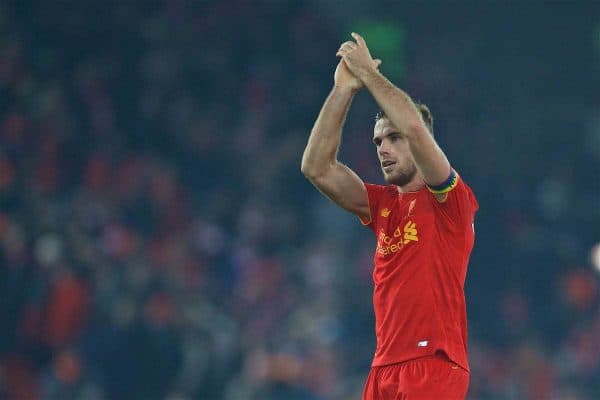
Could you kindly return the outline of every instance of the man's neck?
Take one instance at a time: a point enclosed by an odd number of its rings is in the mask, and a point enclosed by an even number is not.
[[[402,186],[398,186],[398,190],[400,193],[404,193],[415,192],[425,187],[425,183],[422,177],[415,175],[415,176],[411,181],[406,184]]]

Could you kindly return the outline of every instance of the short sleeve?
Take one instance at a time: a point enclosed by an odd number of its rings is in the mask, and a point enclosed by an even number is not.
[[[452,230],[461,230],[471,226],[473,222],[474,216],[479,207],[476,197],[470,187],[463,181],[462,177],[458,176],[458,180],[454,188],[448,192],[445,201],[439,202],[432,193],[433,202],[438,213],[445,225]]]
[[[387,190],[386,186],[376,185],[374,184],[364,183],[368,196],[369,208],[371,217],[369,221],[361,217],[358,217],[363,225],[368,226],[371,230],[376,231],[377,219],[378,212],[380,207],[382,197],[383,197]]]

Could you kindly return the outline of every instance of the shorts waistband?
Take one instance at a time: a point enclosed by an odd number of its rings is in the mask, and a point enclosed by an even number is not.
[[[426,360],[431,359],[439,359],[447,362],[452,365],[452,368],[459,368],[467,372],[470,372],[458,364],[451,360],[445,352],[441,350],[437,350],[434,354],[430,354],[406,360],[396,363],[388,364],[371,367],[376,369],[379,368],[383,368],[393,366],[400,366],[408,364],[413,362]]]

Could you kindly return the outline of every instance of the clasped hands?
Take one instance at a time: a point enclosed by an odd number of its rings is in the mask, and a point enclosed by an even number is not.
[[[356,91],[365,86],[364,82],[372,73],[377,72],[382,60],[372,58],[371,54],[363,37],[356,33],[351,34],[355,41],[347,41],[342,43],[336,54],[341,59],[335,71],[334,80],[336,86],[342,88],[350,89]]]

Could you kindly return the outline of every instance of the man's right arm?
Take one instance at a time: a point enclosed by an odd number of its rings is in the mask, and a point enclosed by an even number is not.
[[[363,181],[350,168],[336,160],[341,140],[342,128],[356,89],[336,85],[330,93],[323,106],[312,130],[303,155],[301,169],[303,174],[325,195],[341,207],[355,214],[365,220],[370,220],[370,215],[368,197]]]

